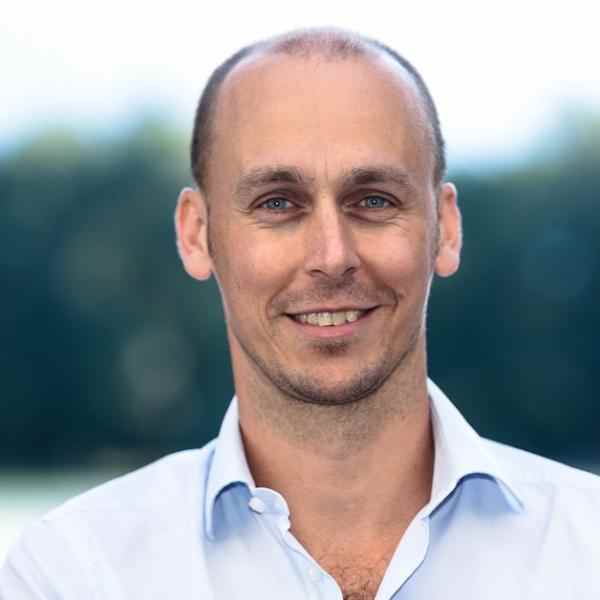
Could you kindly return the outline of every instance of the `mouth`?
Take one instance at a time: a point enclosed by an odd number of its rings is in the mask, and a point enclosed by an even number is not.
[[[297,314],[288,314],[287,316],[299,324],[304,325],[321,328],[332,327],[330,328],[340,327],[345,325],[354,323],[364,318],[378,307],[373,307],[368,309],[347,309],[332,311],[327,311],[309,312]]]

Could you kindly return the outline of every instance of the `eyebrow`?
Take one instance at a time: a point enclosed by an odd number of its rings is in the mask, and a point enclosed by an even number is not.
[[[272,166],[257,167],[242,175],[236,186],[236,195],[241,196],[249,194],[258,188],[275,183],[287,183],[297,185],[312,185],[316,178],[307,176],[301,169],[291,166],[276,165]],[[390,183],[409,188],[413,187],[407,172],[400,168],[388,165],[368,165],[355,167],[342,173],[339,179],[343,191],[363,185]]]
[[[247,194],[258,188],[275,183],[288,183],[298,185],[305,185],[313,182],[315,178],[308,178],[299,168],[288,166],[274,166],[272,167],[258,167],[251,170],[244,174],[239,180],[236,187],[236,195],[242,196]]]
[[[342,175],[341,179],[343,188],[349,188],[364,185],[387,183],[392,183],[404,187],[412,187],[409,175],[406,171],[400,168],[392,166],[383,166],[376,165],[372,166],[361,166],[350,169],[349,171]]]

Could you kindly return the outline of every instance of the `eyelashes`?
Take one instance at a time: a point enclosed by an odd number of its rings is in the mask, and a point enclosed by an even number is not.
[[[357,201],[351,202],[347,204],[347,210],[351,211],[357,208],[362,210],[371,211],[382,210],[397,207],[396,203],[386,196],[379,194],[370,194]],[[288,198],[279,195],[262,200],[256,207],[256,209],[268,212],[280,213],[298,211],[304,208],[301,204],[294,202]]]

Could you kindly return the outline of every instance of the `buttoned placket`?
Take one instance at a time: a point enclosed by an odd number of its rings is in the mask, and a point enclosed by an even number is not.
[[[310,590],[308,600],[342,600],[342,592],[337,583],[310,555],[290,531],[289,509],[287,503],[281,494],[268,488],[254,488],[247,505],[259,518],[264,519],[264,525],[292,552],[293,559],[300,571],[304,574],[306,587]],[[393,600],[402,598],[401,588],[408,579],[419,567],[425,558],[429,543],[429,522],[431,506],[427,505],[415,517],[405,532],[389,564],[376,596],[375,600]]]
[[[336,581],[327,573],[321,567],[309,554],[290,531],[289,509],[286,501],[279,493],[267,488],[256,488],[251,491],[251,496],[248,502],[248,506],[264,524],[292,554],[292,559],[300,573],[304,575],[305,584],[309,594],[307,600],[342,600],[342,593]]]

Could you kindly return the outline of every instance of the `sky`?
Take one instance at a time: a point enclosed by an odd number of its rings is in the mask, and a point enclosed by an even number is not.
[[[473,162],[508,163],[526,152],[558,122],[565,107],[600,112],[600,37],[597,26],[600,21],[600,3],[595,0],[496,2],[412,0],[358,2],[333,0],[307,0],[292,2],[218,0],[214,2],[111,0],[96,2],[57,0],[46,2],[22,0],[4,8],[0,17],[0,51],[1,79],[0,148],[9,147],[44,129],[67,126],[89,135],[120,131],[146,114],[160,114],[187,133],[191,127],[195,103],[210,71],[238,48],[257,39],[297,27],[333,25],[354,30],[382,40],[408,58],[421,71],[437,103],[447,141],[451,168]]]

